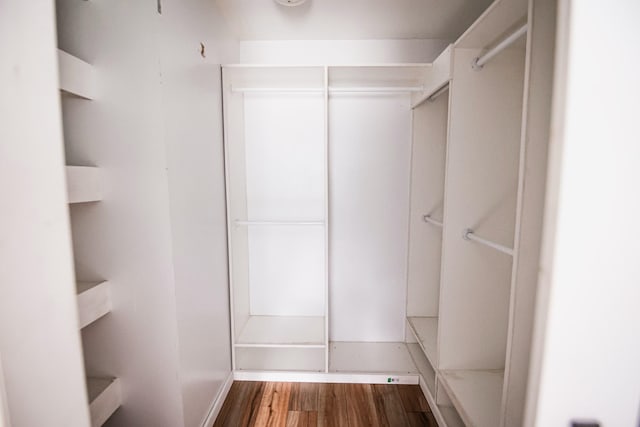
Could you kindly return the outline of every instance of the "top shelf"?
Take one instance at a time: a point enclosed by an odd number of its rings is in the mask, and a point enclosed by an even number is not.
[[[459,38],[454,44],[456,48],[486,48],[498,40],[514,26],[523,22],[526,18],[528,7],[528,0],[495,0],[487,9]]]

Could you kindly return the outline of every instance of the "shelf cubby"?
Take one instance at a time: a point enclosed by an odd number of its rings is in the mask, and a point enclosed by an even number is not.
[[[100,169],[96,167],[80,166],[66,166],[66,172],[67,180],[68,204],[94,202],[102,200],[102,174]]]
[[[98,281],[96,282],[77,282],[77,301],[78,307],[80,328],[83,328],[110,312],[112,308],[110,293],[110,283],[107,281]]]
[[[62,50],[58,49],[59,77],[59,87],[62,92],[90,100],[95,99],[97,92],[97,82],[94,67],[86,62]]]
[[[119,378],[107,378],[89,377],[87,380],[87,389],[90,403],[89,407],[92,427],[98,427],[103,425],[108,419],[122,404],[122,392]]]

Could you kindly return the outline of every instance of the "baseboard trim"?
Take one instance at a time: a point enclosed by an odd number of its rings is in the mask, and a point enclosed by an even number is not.
[[[234,380],[234,373],[230,372],[224,382],[222,387],[216,397],[213,401],[207,416],[204,422],[203,421],[202,427],[212,427],[221,409],[232,385]]]
[[[283,382],[301,382],[324,383],[350,383],[373,384],[419,384],[419,376],[407,374],[376,374],[354,373],[335,373],[313,372],[295,372],[273,371],[234,371],[234,380],[239,381],[260,381]]]

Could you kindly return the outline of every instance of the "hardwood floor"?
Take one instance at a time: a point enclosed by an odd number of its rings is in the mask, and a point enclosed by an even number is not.
[[[437,424],[418,385],[325,384],[321,383],[285,383],[236,381],[232,386],[214,426],[280,426],[284,427],[309,426],[317,427],[404,426],[416,426],[437,427]]]

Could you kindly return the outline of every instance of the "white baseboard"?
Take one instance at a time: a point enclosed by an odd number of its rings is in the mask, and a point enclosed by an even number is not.
[[[205,420],[202,425],[202,427],[212,427],[222,407],[232,385],[234,380],[234,373],[230,372],[225,381],[221,389],[216,397],[213,401],[211,407],[207,416]]]
[[[327,383],[350,383],[373,384],[419,384],[419,379],[418,375],[380,374],[340,373],[308,372],[261,371],[260,371],[234,371],[234,379],[238,381],[260,381],[283,382],[304,382]]]

